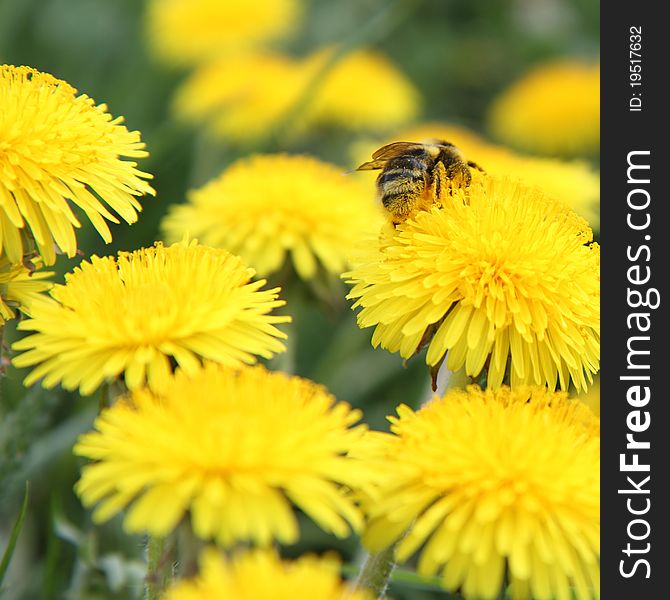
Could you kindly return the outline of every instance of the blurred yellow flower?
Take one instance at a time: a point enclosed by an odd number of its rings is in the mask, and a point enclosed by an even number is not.
[[[31,68],[0,65],[0,175],[0,246],[13,264],[23,261],[25,229],[29,230],[46,265],[54,264],[56,254],[54,245],[71,257],[75,255],[77,246],[74,230],[80,223],[69,202],[79,206],[106,242],[111,242],[111,234],[105,219],[115,223],[120,222],[107,208],[103,202],[128,223],[136,222],[141,206],[136,196],[155,193],[145,180],[153,177],[137,169],[133,159],[148,156],[138,131],[130,132],[123,126],[121,117],[113,119],[104,104],[96,106],[93,100],[85,95],[76,96],[78,91],[65,82]]]
[[[454,372],[464,367],[467,375],[478,376],[485,370],[489,388],[499,388],[508,375],[512,386],[536,384],[567,389],[571,379],[578,390],[583,390],[599,367],[600,333],[600,248],[592,240],[592,232],[584,220],[537,189],[527,188],[517,182],[489,177],[478,177],[467,193],[460,189],[442,198],[442,207],[420,212],[394,229],[390,226],[364,250],[353,270],[343,275],[354,286],[348,297],[356,300],[352,308],[362,307],[357,318],[360,327],[376,326],[371,342],[408,359],[427,344],[426,364],[439,367],[446,354],[446,366]]]
[[[360,512],[346,489],[360,486],[367,479],[366,465],[345,455],[364,432],[363,426],[352,427],[362,415],[345,403],[338,403],[324,388],[308,380],[268,371],[259,366],[237,370],[210,362],[190,375],[179,369],[159,397],[144,389],[136,390],[127,401],[118,402],[96,419],[96,430],[81,437],[73,452],[97,461],[83,468],[81,478],[74,488],[86,506],[98,505],[92,517],[101,523],[130,505],[124,523],[126,530],[164,536],[173,530],[188,512],[195,535],[229,547],[243,540],[265,546],[273,542],[292,543],[298,540],[298,525],[293,504],[326,531],[344,538],[363,524]]]
[[[373,600],[372,594],[363,590],[353,590],[340,580],[338,561],[331,558],[320,558],[308,555],[289,561],[281,561],[276,552],[256,550],[237,555],[227,562],[215,549],[209,548],[201,554],[199,575],[195,579],[178,582],[166,592],[165,600],[299,600],[307,597],[311,600]]]
[[[284,55],[268,52],[237,55],[217,60],[198,67],[185,81],[177,91],[173,104],[173,112],[180,118],[192,124],[205,126],[207,132],[215,136],[238,141],[252,140],[268,135],[298,102],[314,72],[305,68],[300,68],[296,61]]]
[[[28,315],[30,307],[34,302],[46,299],[42,293],[50,289],[53,283],[45,280],[54,273],[35,270],[40,264],[40,260],[33,260],[29,266],[22,264],[11,264],[5,256],[0,256],[0,328],[6,321],[15,317],[17,309]]]
[[[175,362],[189,373],[196,371],[202,358],[233,366],[256,362],[256,355],[268,358],[286,348],[277,338],[286,338],[273,324],[290,321],[289,317],[268,315],[272,309],[286,304],[277,298],[279,289],[261,290],[265,280],[251,281],[254,271],[226,251],[184,242],[165,247],[161,245],[101,258],[94,256],[66,276],[66,285],[56,285],[50,292],[53,300],[33,306],[30,319],[20,322],[18,329],[37,332],[14,343],[13,349],[26,351],[13,358],[15,367],[36,366],[23,383],[30,385],[41,378],[43,387],[50,388],[59,383],[66,389],[78,389],[85,395],[92,393],[103,383],[123,374],[126,386],[132,390],[147,383],[152,390],[162,389]]]
[[[495,99],[490,107],[489,118],[490,129],[495,137],[516,148],[541,154],[558,155],[581,155],[597,152],[599,148],[600,126],[600,65],[567,60],[538,65],[523,76]]]
[[[312,103],[308,106],[306,119],[318,123],[333,124],[353,130],[388,130],[408,122],[416,116],[420,102],[419,93],[407,78],[382,54],[369,50],[359,50],[346,55],[335,64],[315,91]],[[334,49],[326,49],[311,56],[309,62],[322,68],[333,57]]]
[[[205,62],[226,53],[252,48],[284,37],[298,25],[302,11],[302,2],[298,0],[254,0],[253,4],[231,0],[149,0],[146,16],[148,41],[157,56],[166,62],[178,65]]]
[[[173,107],[175,114],[187,122],[206,125],[213,135],[241,142],[268,135],[290,114],[294,119],[286,135],[298,136],[315,125],[332,125],[352,129],[382,130],[402,125],[415,116],[418,108],[418,93],[409,81],[383,55],[367,50],[359,50],[346,55],[329,69],[325,69],[335,50],[326,48],[300,60],[277,53],[260,52],[227,57],[203,65],[196,70],[177,91]],[[300,108],[300,114],[292,114],[295,108]],[[304,100],[304,106],[298,106]]]
[[[599,226],[599,213],[600,179],[599,174],[584,160],[561,160],[516,153],[507,148],[494,144],[463,126],[436,122],[420,124],[400,131],[383,143],[401,140],[423,142],[431,140],[446,140],[456,145],[463,153],[467,159],[475,162],[491,175],[517,179],[527,185],[539,187],[550,196],[563,202],[584,218],[596,230]],[[378,141],[360,141],[352,147],[353,161],[358,164],[368,159],[371,153],[382,144]]]
[[[180,239],[186,233],[212,246],[224,248],[239,255],[264,277],[276,272],[284,265],[289,255],[297,273],[304,279],[315,277],[319,267],[338,275],[348,267],[347,258],[363,232],[377,230],[383,221],[381,213],[368,189],[356,177],[347,177],[338,167],[307,156],[276,155],[256,155],[236,162],[218,177],[201,188],[190,192],[188,204],[172,207],[162,226],[168,240]]]
[[[495,392],[471,386],[466,390],[452,390],[415,413],[402,404],[391,419],[393,434],[369,433],[359,446],[356,454],[371,463],[377,476],[376,484],[368,489],[368,501],[362,505],[370,517],[362,541],[375,553],[399,540],[395,556],[402,562],[419,550],[418,572],[426,576],[441,574],[443,585],[469,598],[484,600],[499,598],[506,578],[511,585],[511,597],[518,600],[587,599],[599,597],[599,508],[599,421],[588,409],[562,392],[551,392],[544,388],[524,388],[512,391],[505,387]]]

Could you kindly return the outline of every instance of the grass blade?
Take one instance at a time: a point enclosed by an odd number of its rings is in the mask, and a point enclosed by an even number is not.
[[[10,562],[24,522],[28,507],[29,489],[29,484],[26,480],[23,502],[19,514],[13,527],[9,538],[7,546],[0,562],[0,588],[2,583]]]

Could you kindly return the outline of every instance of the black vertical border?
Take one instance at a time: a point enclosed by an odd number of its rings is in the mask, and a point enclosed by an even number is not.
[[[667,284],[670,270],[670,219],[668,213],[670,190],[665,179],[670,172],[670,94],[666,91],[670,86],[670,23],[660,14],[665,3],[652,0],[638,0],[630,2],[601,2],[601,236],[602,253],[601,308],[601,459],[601,564],[602,596],[603,600],[670,598],[670,562],[667,557],[670,544],[670,392],[670,335],[666,324],[670,302]],[[632,489],[626,478],[630,474],[640,485],[641,473],[623,473],[620,469],[620,454],[626,452],[627,417],[634,408],[627,403],[626,393],[632,382],[619,379],[627,372],[627,340],[634,332],[628,329],[627,315],[644,310],[651,314],[649,370],[651,399],[644,409],[650,412],[650,428],[634,437],[651,441],[651,449],[638,451],[641,462],[650,462],[650,481],[644,487],[650,494],[622,495],[617,490]],[[634,232],[627,224],[627,195],[634,186],[627,184],[628,152],[649,149],[650,184],[644,186],[651,195],[649,229]],[[627,301],[628,272],[632,264],[649,265],[652,279],[647,286],[658,288],[662,299],[656,310],[631,308]],[[642,85],[636,88],[630,85],[630,27],[642,27]],[[628,525],[635,518],[646,519],[650,527],[650,536],[643,540],[630,539]],[[646,252],[634,263],[626,253],[646,243],[651,251],[650,259],[645,262]],[[638,511],[646,505],[646,497],[651,501],[649,512],[638,516],[631,514],[627,506],[628,497]],[[642,111],[629,111],[629,103],[635,92],[640,94]],[[637,558],[649,561],[649,573],[643,563],[638,564],[632,576],[624,577],[621,570],[630,573]],[[645,526],[639,522],[630,530],[637,536],[644,534]],[[648,552],[625,554],[629,543],[635,550],[644,550],[650,544]]]

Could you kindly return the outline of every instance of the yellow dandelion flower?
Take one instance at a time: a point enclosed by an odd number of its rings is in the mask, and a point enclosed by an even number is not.
[[[408,220],[373,243],[352,271],[344,275],[354,286],[348,297],[357,299],[353,307],[363,307],[358,316],[359,327],[376,326],[371,342],[408,359],[429,341],[426,364],[439,367],[446,353],[446,365],[452,372],[465,368],[467,375],[476,376],[486,369],[488,386],[498,388],[506,378],[507,368],[512,387],[522,384],[548,385],[552,390],[560,380],[561,389],[567,389],[571,379],[578,390],[585,389],[599,367],[599,318],[600,312],[599,245],[592,243],[592,233],[585,221],[559,203],[545,196],[540,190],[525,187],[516,182],[484,176],[470,187],[468,196],[461,189],[443,199],[443,208],[420,212],[414,220]]]
[[[493,100],[489,115],[490,128],[494,136],[514,147],[541,154],[555,154],[576,155],[597,152],[599,148],[600,126],[600,65],[565,60],[537,66]]]
[[[311,89],[334,51],[327,48],[303,59],[296,59],[278,53],[258,52],[227,57],[199,66],[177,91],[173,107],[175,115],[189,123],[206,125],[213,135],[229,139],[246,141],[266,135],[290,115],[294,117],[289,135],[297,136],[317,125],[334,125],[357,129],[385,129],[400,125],[414,117],[418,104],[418,93],[409,81],[382,55],[365,50],[350,53],[328,70]],[[292,115],[293,111],[302,100],[306,102],[300,115]]]
[[[67,275],[65,285],[56,285],[51,292],[52,300],[34,305],[30,318],[19,323],[19,329],[37,332],[16,342],[12,348],[26,351],[15,357],[12,363],[18,367],[36,366],[24,381],[27,386],[42,378],[43,387],[50,388],[59,383],[66,389],[79,389],[83,395],[92,393],[103,383],[124,374],[126,386],[132,390],[147,382],[151,389],[158,390],[164,385],[174,362],[189,372],[195,372],[202,358],[234,366],[256,362],[256,355],[268,358],[286,348],[278,339],[287,337],[272,324],[290,321],[290,317],[272,316],[268,312],[285,303],[277,298],[279,289],[260,290],[266,281],[250,281],[255,272],[226,251],[184,242],[165,247],[161,245],[101,258],[94,256]]]
[[[267,546],[274,540],[290,544],[298,539],[298,525],[292,504],[325,530],[343,538],[362,525],[361,513],[344,487],[360,486],[368,475],[364,464],[345,455],[360,438],[364,427],[352,425],[361,419],[361,412],[339,402],[322,387],[302,378],[269,372],[260,366],[236,370],[211,362],[191,376],[179,369],[159,397],[144,389],[134,391],[130,402],[119,402],[98,417],[95,431],[82,436],[73,451],[97,462],[84,467],[75,489],[86,506],[98,505],[92,517],[102,523],[129,505],[124,525],[128,532],[144,532],[165,537],[188,512],[195,535],[228,546],[244,540]]]
[[[2,65],[0,69],[0,214],[0,246],[14,264],[21,262],[24,254],[22,230],[29,229],[46,264],[53,264],[55,260],[54,243],[71,258],[77,250],[74,228],[81,226],[69,202],[80,208],[106,242],[111,242],[111,233],[105,220],[118,223],[117,217],[108,210],[106,204],[127,223],[135,222],[141,206],[136,196],[155,193],[146,180],[152,176],[139,170],[133,159],[148,156],[138,131],[130,132],[122,124],[123,118],[112,118],[104,104],[96,105],[87,95],[77,95],[77,90],[65,82],[31,68]]]
[[[178,118],[195,125],[206,125],[208,133],[229,140],[245,141],[256,139],[268,134],[291,110],[299,101],[310,79],[314,76],[313,69],[301,68],[297,61],[281,54],[268,52],[236,55],[204,64],[193,71],[177,91],[173,104],[173,111]]]
[[[466,390],[451,390],[442,399],[437,398],[416,413],[406,406],[398,407],[398,417],[391,418],[393,434],[374,433],[360,444],[357,453],[376,467],[377,481],[369,490],[368,525],[363,537],[365,546],[376,552],[399,540],[395,556],[402,562],[419,550],[418,572],[426,576],[440,574],[445,587],[479,600],[498,598],[506,570],[513,598],[543,600],[585,600],[599,597],[599,421],[588,409],[563,393],[540,388],[485,390],[472,385]]]
[[[355,178],[346,176],[338,167],[307,156],[275,155],[257,155],[236,162],[215,179],[199,189],[190,192],[188,204],[173,207],[163,222],[163,230],[169,240],[179,239],[186,233],[212,246],[225,248],[239,255],[264,277],[280,269],[289,256],[297,273],[304,279],[315,277],[319,267],[338,275],[347,268],[347,257],[363,232],[376,230],[384,220],[368,188]]]
[[[356,130],[385,130],[405,124],[416,116],[420,104],[418,91],[405,76],[386,56],[374,51],[363,49],[346,55],[334,66],[317,89],[312,103],[307,110],[308,114],[306,118],[319,123],[333,124]],[[308,60],[312,63],[323,66],[335,50],[328,49],[317,53]]]
[[[550,196],[564,203],[581,216],[596,230],[599,225],[600,176],[586,161],[577,159],[565,160],[546,158],[513,152],[509,149],[491,142],[462,126],[436,122],[421,124],[399,132],[384,142],[388,143],[395,140],[422,141],[440,139],[449,141],[457,146],[468,160],[474,161],[490,175],[517,179],[527,185],[539,187]],[[372,152],[383,144],[378,142],[360,142],[353,147],[354,163],[359,164],[369,159]]]
[[[195,579],[178,582],[166,592],[165,600],[269,600],[296,600],[307,597],[311,600],[372,600],[373,596],[367,591],[352,589],[342,582],[339,575],[339,562],[331,557],[320,558],[310,555],[302,556],[295,560],[281,560],[275,551],[256,550],[237,555],[227,562],[216,550],[209,548],[201,554],[199,575]]]
[[[39,266],[40,261],[35,260],[28,266],[22,264],[11,264],[5,256],[0,256],[0,328],[6,321],[16,317],[16,308],[28,315],[30,307],[33,303],[44,299],[46,297],[41,293],[50,289],[53,284],[45,279],[53,275],[53,273],[34,270]]]
[[[256,0],[252,3],[238,2],[234,0],[149,0],[146,17],[148,40],[156,55],[166,62],[180,65],[202,62],[232,51],[255,47],[284,37],[297,26],[302,10],[301,2],[297,0]]]

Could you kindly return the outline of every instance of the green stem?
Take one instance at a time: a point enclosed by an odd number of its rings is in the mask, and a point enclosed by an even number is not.
[[[24,496],[21,508],[10,534],[9,539],[1,560],[0,561],[0,587],[8,568],[16,546],[24,522],[28,507],[29,491],[29,484],[26,480],[25,487]]]
[[[147,540],[146,549],[147,570],[145,592],[145,600],[159,600],[167,587],[173,578],[173,546],[168,539],[154,536],[149,536]]]
[[[381,598],[385,597],[389,582],[397,564],[395,561],[395,551],[396,543],[377,553],[367,555],[355,583],[357,588],[364,588],[373,591],[377,598]]]
[[[100,392],[98,412],[102,412],[103,409],[113,406],[120,398],[129,392],[122,379],[115,379],[115,380],[103,383],[100,388]]]
[[[503,576],[503,580],[501,584],[501,588],[499,592],[498,600],[506,600],[507,596],[507,590],[509,583],[509,575],[507,567],[505,567],[505,571]]]
[[[389,583],[399,586],[416,590],[439,592],[441,600],[462,600],[462,596],[446,591],[443,585],[443,578],[437,575],[429,576],[420,575],[415,571],[398,567],[394,569],[389,579]],[[359,567],[353,564],[344,564],[341,568],[342,575],[347,578],[355,578],[359,572]]]
[[[187,518],[182,521],[174,533],[177,546],[177,567],[175,575],[179,578],[190,578],[195,576],[198,572],[198,563],[200,555],[205,543],[194,534],[191,520]]]
[[[198,571],[198,559],[204,544],[194,533],[189,519],[183,519],[179,525],[168,535],[163,538],[149,535],[147,539],[146,550],[147,569],[145,595],[144,600],[157,600],[161,598],[166,590],[174,580],[190,578],[196,575]]]
[[[288,335],[287,339],[282,340],[287,350],[276,355],[269,361],[268,366],[270,370],[283,372],[290,375],[295,374],[298,342],[298,322],[305,305],[303,283],[294,271],[290,264],[291,258],[287,256],[282,270],[269,281],[268,287],[281,287],[280,298],[286,301],[286,305],[281,308],[281,314],[287,314],[291,316],[291,322],[280,327]]]

